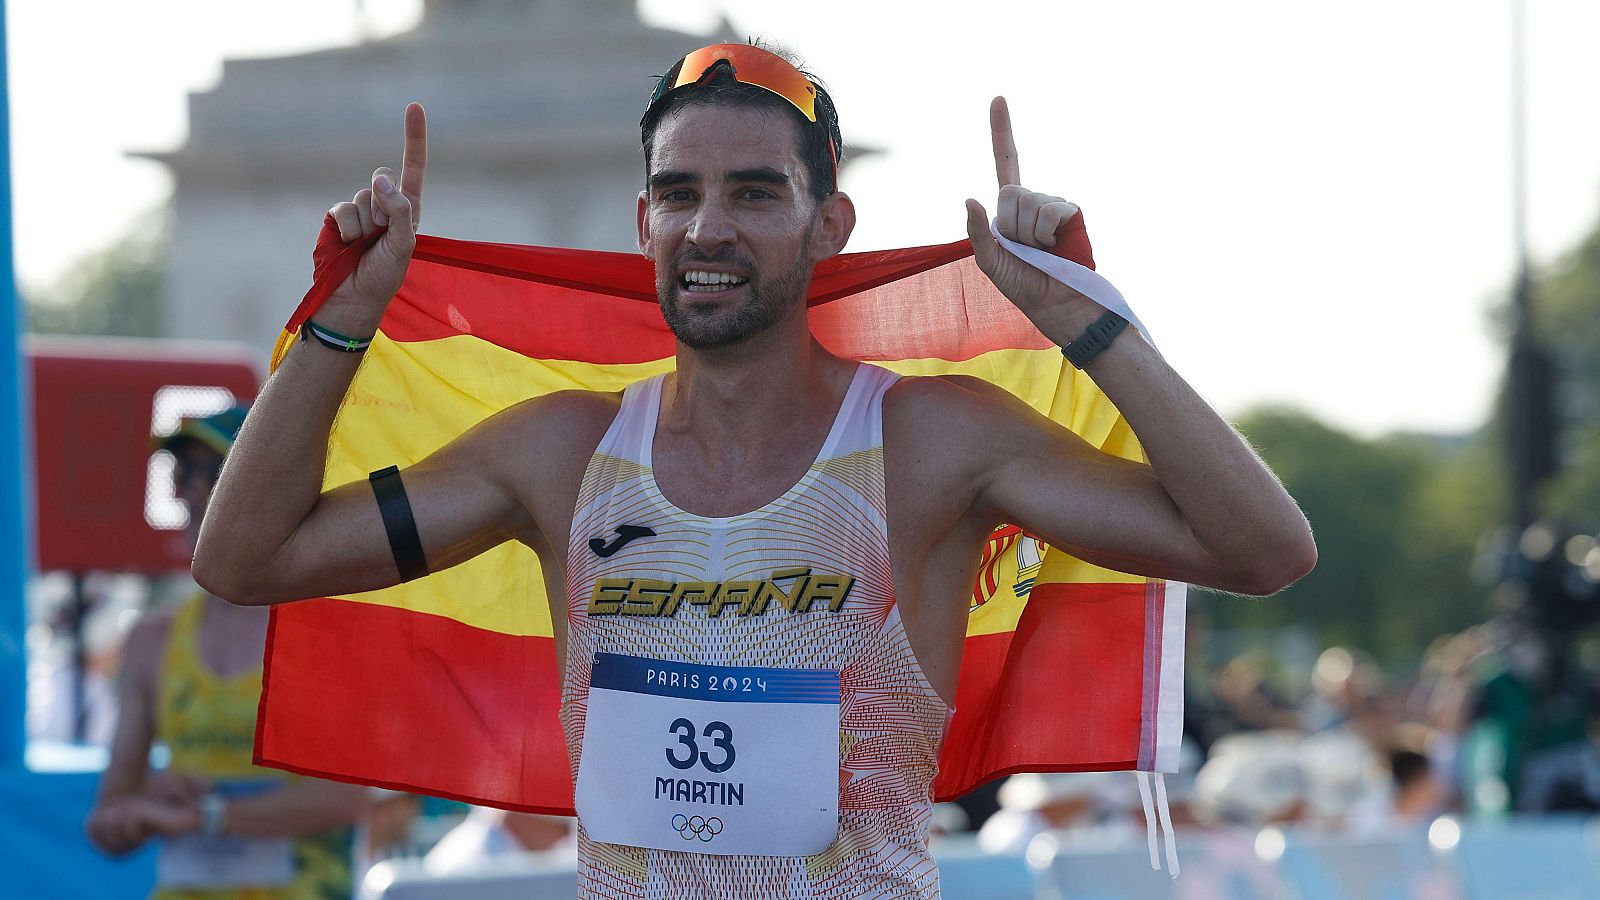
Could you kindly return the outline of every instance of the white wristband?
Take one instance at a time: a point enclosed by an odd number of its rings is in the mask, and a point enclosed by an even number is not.
[[[199,808],[201,819],[201,831],[205,836],[214,837],[221,834],[228,801],[222,795],[215,793],[207,793],[200,798]]]

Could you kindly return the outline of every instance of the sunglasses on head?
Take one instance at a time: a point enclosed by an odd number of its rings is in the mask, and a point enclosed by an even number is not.
[[[660,79],[651,97],[641,124],[648,119],[658,104],[671,93],[680,88],[708,81],[721,72],[725,72],[739,83],[761,88],[784,98],[812,123],[818,123],[817,101],[819,88],[799,70],[781,57],[769,51],[747,44],[718,44],[701,48],[685,56],[678,66],[676,77]],[[830,152],[837,172],[838,150],[834,134],[828,136]]]

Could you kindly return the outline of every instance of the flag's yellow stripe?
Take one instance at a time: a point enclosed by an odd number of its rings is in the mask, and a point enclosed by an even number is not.
[[[487,417],[522,400],[569,388],[617,392],[632,382],[673,368],[671,358],[643,364],[601,365],[576,361],[531,359],[468,335],[415,343],[393,342],[380,333],[373,341],[336,422],[331,439],[325,487],[366,479],[369,472],[391,465],[412,465]],[[550,611],[536,554],[519,544],[507,543],[454,568],[405,585],[348,598],[447,616],[469,625],[515,635],[551,635]],[[1002,350],[959,362],[929,359],[877,363],[903,374],[966,374],[998,384],[1108,452],[1139,459],[1138,447],[1125,423],[1089,379],[1065,363],[1058,350]],[[1005,561],[997,572],[1002,590],[970,617],[969,635],[1014,629],[1022,604],[1011,588],[1017,572],[1015,561]],[[1048,553],[1038,576],[1043,582],[1136,582],[1144,580],[1096,567],[1059,553]]]

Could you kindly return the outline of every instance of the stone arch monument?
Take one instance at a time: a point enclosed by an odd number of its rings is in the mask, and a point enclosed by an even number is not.
[[[364,186],[374,166],[400,164],[402,110],[408,101],[421,100],[429,113],[430,155],[422,231],[459,238],[626,251],[634,249],[634,199],[644,180],[636,126],[656,76],[681,55],[712,40],[738,40],[725,23],[710,37],[645,26],[629,0],[427,0],[423,18],[413,31],[370,43],[290,57],[228,61],[216,89],[190,97],[190,138],[176,151],[141,154],[167,164],[175,176],[173,234],[166,279],[166,333],[173,337],[244,340],[267,350],[310,281],[310,250],[326,208]]]

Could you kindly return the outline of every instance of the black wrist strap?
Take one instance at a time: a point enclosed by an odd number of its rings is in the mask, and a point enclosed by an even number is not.
[[[1127,325],[1127,320],[1116,313],[1108,310],[1085,330],[1083,334],[1063,348],[1063,353],[1068,361],[1076,368],[1081,370],[1096,356],[1108,347]]]
[[[377,502],[402,584],[427,575],[428,568],[410,504],[396,465],[369,474],[369,480]]]

